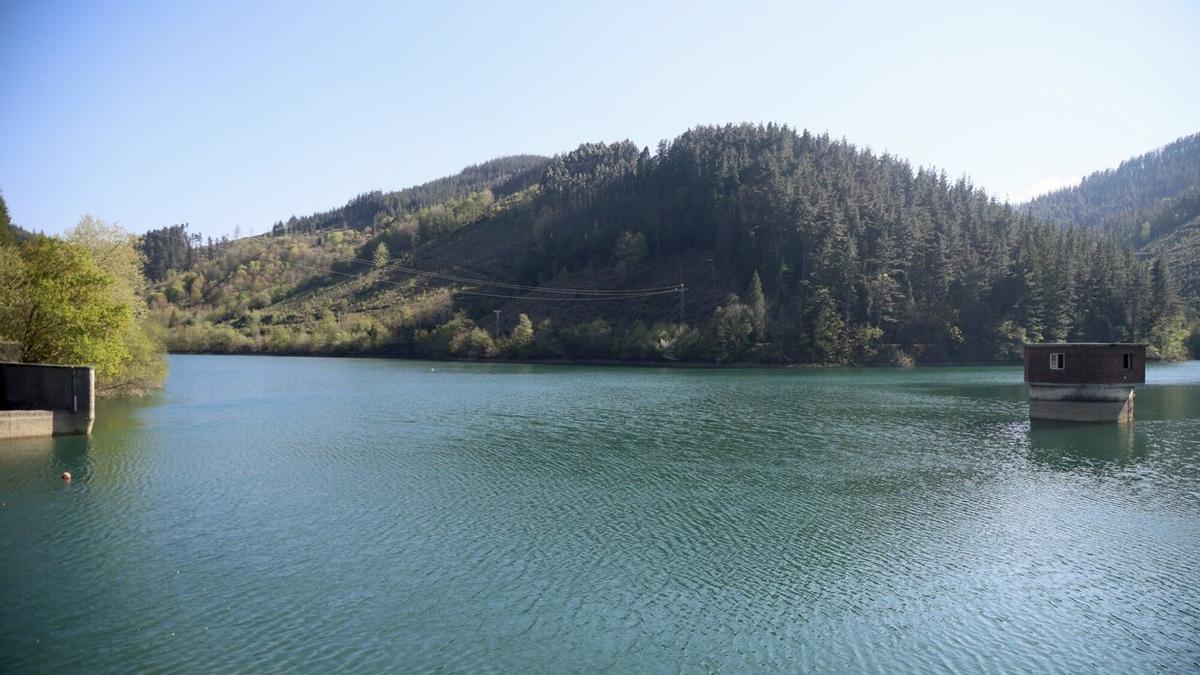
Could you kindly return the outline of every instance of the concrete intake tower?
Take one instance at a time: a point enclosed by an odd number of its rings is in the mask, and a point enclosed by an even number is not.
[[[1133,343],[1041,343],[1025,345],[1025,365],[1024,380],[1029,385],[1030,419],[1089,422],[1122,422],[1132,420],[1134,412],[1135,386],[1145,382],[1145,344]]]

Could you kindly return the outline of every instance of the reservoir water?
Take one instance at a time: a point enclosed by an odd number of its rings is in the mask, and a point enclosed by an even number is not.
[[[681,672],[1127,672],[1200,670],[1200,363],[1150,367],[1133,425],[1030,425],[1020,368],[703,370],[429,363],[385,360],[175,356],[166,390],[141,402],[102,402],[93,436],[0,442],[0,672],[336,672],[340,671]]]

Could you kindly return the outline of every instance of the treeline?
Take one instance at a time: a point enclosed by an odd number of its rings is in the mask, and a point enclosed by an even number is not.
[[[990,361],[1018,359],[1023,342],[1147,340],[1158,358],[1184,358],[1193,320],[1179,300],[1170,265],[1139,257],[1118,237],[1080,227],[1061,227],[1000,203],[970,183],[838,140],[777,125],[698,127],[651,151],[626,142],[589,144],[530,169],[537,176],[502,190],[473,184],[437,203],[380,217],[353,216],[355,225],[243,241],[167,279],[151,299],[175,349],[293,353],[378,353],[465,357],[664,359],[817,363]],[[686,295],[639,296],[612,302],[553,300],[544,292],[411,274],[413,269],[541,288],[658,288],[682,284]],[[331,222],[323,215],[307,222],[345,224],[350,210]],[[504,319],[499,332],[492,322],[496,309]]]
[[[30,363],[90,364],[96,368],[97,395],[140,394],[161,386],[167,374],[160,325],[151,318],[143,294],[146,283],[135,236],[87,215],[61,239],[37,235],[17,236],[0,197],[0,341],[18,343],[22,360]]]
[[[180,224],[149,231],[140,237],[139,246],[144,258],[143,270],[146,278],[151,281],[161,281],[166,277],[169,270],[181,270],[190,267],[195,263],[200,235],[187,233],[187,224]]]

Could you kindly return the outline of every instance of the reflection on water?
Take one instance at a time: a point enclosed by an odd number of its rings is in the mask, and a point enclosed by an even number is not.
[[[1200,419],[1200,396],[1195,385],[1165,384],[1138,387],[1135,402],[1135,419],[1150,420],[1191,420]],[[1149,374],[1154,375],[1156,370],[1152,369]],[[1173,365],[1172,370],[1179,367]]]
[[[58,481],[63,471],[69,471],[75,477],[85,477],[89,474],[91,466],[89,455],[89,438],[85,436],[63,436],[59,437],[40,437],[0,440],[0,490],[11,489],[28,484]]]
[[[1046,466],[1062,469],[1130,465],[1147,458],[1152,447],[1156,445],[1163,449],[1190,445],[1196,452],[1200,452],[1200,437],[1186,439],[1180,436],[1177,427],[1200,419],[1200,388],[1195,383],[1183,384],[1188,366],[1169,365],[1150,367],[1147,386],[1138,387],[1135,403],[1134,420],[1126,423],[1076,423],[1041,420],[1031,420],[1028,432],[1030,459]],[[1167,384],[1156,384],[1156,375],[1167,380]],[[1193,363],[1191,373],[1196,370]]]
[[[1080,465],[1110,463],[1122,464],[1135,461],[1146,455],[1148,444],[1147,433],[1135,421],[1127,423],[1075,423],[1040,420],[1031,420],[1028,434],[1031,450],[1030,459],[1057,468],[1074,468]]]
[[[379,360],[174,356],[167,390],[150,400],[101,402],[93,436],[0,442],[0,672],[258,671],[762,672],[1184,672],[1200,668],[1200,364],[1150,369],[1132,425],[1031,424],[1019,367],[877,370],[701,371],[419,363]]]
[[[971,400],[991,400],[1013,402],[1025,402],[1027,398],[1027,388],[1023,383],[1010,381],[1002,382],[990,381],[990,378],[980,378],[981,382],[969,379],[947,382],[922,382],[910,383],[902,386],[942,396],[955,397]],[[944,369],[950,374],[960,369]]]
[[[50,437],[33,437],[31,438],[23,438],[0,440],[3,451],[0,455],[0,463],[12,473],[17,470],[18,463],[30,462],[41,464],[52,458],[55,451],[55,440]]]
[[[93,434],[105,434],[113,432],[123,432],[141,427],[144,423],[143,418],[148,410],[164,404],[168,401],[167,394],[161,392],[134,399],[107,399],[98,401]]]
[[[106,459],[113,460],[112,454],[129,445],[136,445],[134,439],[138,429],[144,425],[142,418],[147,411],[164,402],[163,394],[131,400],[100,400],[97,405],[97,416],[91,436],[74,435],[70,436],[24,438],[0,440],[0,489],[14,489],[33,485],[54,484],[64,471],[70,472],[76,485],[87,483],[96,467],[96,451],[104,451]]]

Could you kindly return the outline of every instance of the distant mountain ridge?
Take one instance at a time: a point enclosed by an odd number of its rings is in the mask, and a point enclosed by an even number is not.
[[[1077,186],[1052,192],[1034,199],[1020,208],[1036,217],[1065,225],[1101,229],[1145,256],[1163,256],[1167,261],[1181,293],[1188,298],[1200,302],[1200,134],[1192,134],[1145,154],[1122,162],[1118,167],[1092,173]]]

